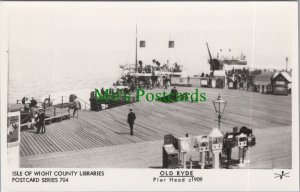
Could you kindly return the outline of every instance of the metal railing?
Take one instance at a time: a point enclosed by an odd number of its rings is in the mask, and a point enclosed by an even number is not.
[[[78,97],[77,98],[84,103],[84,109],[86,110],[90,110],[91,107],[89,103]],[[88,104],[88,108],[87,106]]]
[[[53,114],[51,117],[45,118],[44,123],[47,121],[51,122],[52,119],[58,119],[62,120],[65,117],[70,118],[70,109],[73,105],[72,102],[63,102],[65,101],[69,101],[69,96],[61,96],[61,102],[57,104],[53,105],[52,104],[54,100],[50,100],[50,94],[49,97],[44,100],[44,102],[37,102],[42,104],[44,112],[44,114],[47,114],[45,113],[53,110]],[[27,126],[36,124],[36,122],[27,122],[25,121],[30,121],[30,118],[33,118],[33,113],[32,115],[31,109],[28,110],[29,114],[23,120],[22,118],[21,124],[20,126],[22,127],[27,125]],[[78,97],[76,98],[81,101],[84,105],[84,110],[90,110],[91,107],[89,103]],[[68,108],[67,112],[64,112],[60,114],[57,114],[57,108],[63,109],[64,108]],[[20,101],[22,100],[17,100],[17,105]],[[63,99],[66,98],[68,99]]]
[[[50,94],[49,97],[44,100],[44,102],[36,102],[42,104],[44,113],[46,116],[46,112],[52,111],[53,109],[53,116],[51,116],[47,118],[44,119],[44,125],[47,120],[48,122],[49,120],[50,124],[52,119],[59,119],[62,121],[63,118],[65,117],[70,118],[70,108],[71,107],[67,106],[68,108],[67,112],[64,112],[60,114],[57,114],[57,108],[64,108],[63,95],[62,97],[62,101],[61,106],[57,105],[53,105],[52,107],[52,103],[50,99]],[[29,105],[28,113],[29,113],[21,122],[21,123],[20,127],[27,126],[35,125],[36,123],[35,121],[31,122],[27,122],[25,121],[30,121],[30,119],[35,118],[36,113],[35,109],[30,108],[30,106]],[[18,102],[20,100],[17,100],[17,104]],[[27,123],[24,123],[25,122]]]

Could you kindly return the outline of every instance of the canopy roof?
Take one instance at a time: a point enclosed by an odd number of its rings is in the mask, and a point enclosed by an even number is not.
[[[272,77],[273,79],[276,78],[280,73],[290,84],[292,82],[292,78],[291,77],[288,73],[283,71],[284,72],[275,72]]]
[[[217,128],[213,128],[213,129],[209,135],[209,137],[223,137],[223,135],[219,129]]]

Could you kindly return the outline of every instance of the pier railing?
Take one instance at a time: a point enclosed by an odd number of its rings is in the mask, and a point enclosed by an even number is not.
[[[44,108],[44,112],[45,116],[49,116],[48,117],[44,119],[44,125],[47,121],[50,125],[54,119],[55,120],[61,121],[64,119],[70,119],[70,107],[67,107],[66,110],[62,110],[62,108],[60,107],[54,106],[50,106],[52,107]],[[30,121],[32,117],[32,113],[30,112],[21,122],[20,128],[21,127],[34,125],[38,122],[32,121],[34,122],[30,122]],[[64,107],[63,109],[65,109]]]
[[[61,102],[57,104],[53,105],[52,106],[53,99],[51,102],[50,99],[50,94],[49,97],[44,100],[46,101],[42,102],[36,102],[39,103],[43,106],[45,115],[49,117],[45,118],[44,123],[49,122],[51,125],[52,120],[54,120],[54,119],[62,121],[64,119],[69,119],[70,117],[70,109],[73,108],[73,102],[69,102],[69,96],[61,96]],[[21,127],[34,125],[37,123],[35,122],[29,122],[32,117],[32,113],[30,112],[21,122]],[[89,103],[78,97],[77,98],[84,106],[84,108],[82,107],[84,110],[90,110],[90,108],[91,108]],[[17,103],[21,102],[19,101],[21,100],[17,100]]]
[[[86,110],[90,110],[91,107],[89,103],[78,97],[77,97],[84,105],[84,109]]]
[[[86,110],[90,110],[90,104],[77,96],[77,99],[82,102],[83,105],[84,103],[84,109],[82,106],[82,109]],[[61,104],[62,107],[67,104],[68,105],[72,105],[73,108],[73,102],[65,102],[64,104],[64,98],[67,97],[69,100],[69,97],[68,96],[62,96],[61,102],[60,106]]]

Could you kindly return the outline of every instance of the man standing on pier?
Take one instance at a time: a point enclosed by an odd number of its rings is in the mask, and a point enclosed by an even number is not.
[[[46,132],[45,127],[45,114],[43,108],[39,108],[38,113],[37,121],[36,125],[37,129],[36,133],[38,134],[39,133],[44,133]]]
[[[134,112],[133,113],[131,108],[130,110],[130,113],[128,115],[127,121],[130,127],[130,135],[133,135],[133,128],[134,122],[136,118],[136,116]]]
[[[74,101],[73,100],[74,106],[73,117],[75,117],[75,113],[77,112],[77,119],[78,117],[78,110],[81,109],[81,104],[79,100],[78,101],[77,96],[75,96]]]

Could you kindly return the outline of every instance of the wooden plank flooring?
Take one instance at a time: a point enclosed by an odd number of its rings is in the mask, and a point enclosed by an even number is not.
[[[272,137],[276,137],[280,140],[279,136],[284,135],[286,139],[291,137],[291,124],[292,120],[291,105],[291,96],[282,96],[266,95],[245,91],[222,89],[208,89],[198,88],[199,92],[204,91],[208,100],[204,103],[197,103],[183,102],[170,104],[157,102],[146,102],[144,99],[140,102],[98,112],[84,111],[79,111],[79,118],[73,118],[46,126],[46,134],[36,134],[30,130],[21,132],[21,143],[20,152],[21,158],[25,159],[31,156],[36,158],[44,154],[48,156],[52,154],[71,152],[84,151],[101,148],[106,148],[112,146],[125,146],[135,144],[148,142],[161,141],[164,135],[170,133],[178,137],[182,137],[187,133],[194,135],[208,134],[213,126],[217,126],[216,116],[212,102],[220,93],[223,99],[228,102],[225,111],[225,115],[222,119],[221,128],[222,131],[231,131],[233,126],[247,126],[253,128],[256,136],[264,140],[258,141],[256,147],[269,146],[262,149],[269,153],[271,158],[281,158],[275,151],[279,149],[273,149],[270,141],[265,141],[263,138],[268,136],[268,133],[272,133]],[[129,108],[133,108],[137,118],[134,128],[134,136],[129,136],[129,127],[126,120]],[[291,144],[286,144],[278,150],[286,151],[288,154],[291,150]],[[183,92],[188,91],[193,92],[195,88],[188,88],[178,87],[178,91]],[[165,91],[162,89],[157,89],[150,92],[160,92]],[[285,166],[291,166],[291,163],[284,163]],[[159,147],[157,153],[161,153],[161,147]],[[283,131],[278,127],[286,127]]]
[[[73,151],[50,153],[38,155],[22,157],[21,166],[23,167],[56,168],[69,168],[67,167],[76,168],[161,168],[162,164],[162,151],[163,140],[159,140],[157,141],[152,141],[120,145]],[[268,169],[276,168],[277,169],[282,169],[291,168],[291,143],[289,127],[275,127],[271,133],[269,129],[260,129],[256,131],[258,145],[251,148],[248,153],[251,164],[246,164],[245,168]],[[197,165],[199,161],[199,153],[195,152],[188,154],[188,156],[192,154],[193,164]],[[238,152],[237,148],[233,148],[232,159],[238,159]],[[265,135],[269,135],[273,140],[265,139]],[[275,149],[274,146],[278,146]]]

